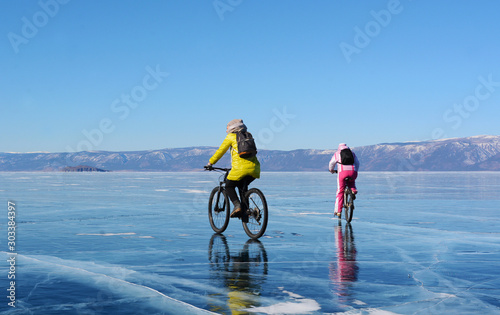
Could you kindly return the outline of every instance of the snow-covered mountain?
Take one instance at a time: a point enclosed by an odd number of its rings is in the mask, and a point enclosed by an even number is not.
[[[468,171],[483,170],[500,171],[500,136],[476,136],[471,137],[418,142],[388,143],[352,148],[360,161],[362,171]],[[85,165],[102,169],[114,171],[191,171],[200,170],[217,148],[213,147],[191,147],[145,151],[117,152],[98,151],[71,153],[0,153],[0,171],[58,171],[67,166]],[[334,150],[319,150],[302,149],[289,151],[267,150],[260,150],[258,156],[263,171],[326,171]],[[218,162],[218,166],[229,166],[231,161],[227,153],[222,160]]]
[[[495,171],[500,170],[500,136],[476,136],[472,137],[448,139],[430,141],[381,144],[357,148],[355,151],[358,155],[359,159],[363,162],[365,170],[382,171],[466,171],[488,170]]]

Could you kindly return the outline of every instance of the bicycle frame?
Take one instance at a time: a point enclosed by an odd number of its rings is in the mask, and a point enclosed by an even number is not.
[[[223,188],[225,188],[227,177],[231,169],[232,168],[225,168],[211,167],[212,170],[220,171],[225,173],[222,180],[219,181],[219,189],[218,191],[216,200],[217,204],[218,204],[220,196],[220,193]],[[248,192],[248,186],[243,188],[243,192],[240,197],[241,201],[244,206],[245,209],[248,209],[249,206],[246,201],[243,197],[246,192],[247,190]],[[231,207],[231,202],[230,205]]]
[[[223,168],[212,167],[212,169],[219,171],[224,171],[225,173],[222,180],[219,183],[219,188],[216,199],[216,203],[218,206],[219,202],[220,196],[222,190],[225,186],[225,184],[228,174],[231,169]]]
[[[349,183],[353,181],[354,180],[350,177],[346,177],[344,180],[345,185],[344,194],[344,202],[343,206],[345,214],[345,218],[348,223],[350,223],[352,219],[354,207],[354,202],[355,196],[352,190],[349,186]]]

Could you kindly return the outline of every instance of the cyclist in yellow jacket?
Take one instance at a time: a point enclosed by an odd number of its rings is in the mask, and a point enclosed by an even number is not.
[[[211,166],[216,163],[226,153],[228,149],[231,149],[231,170],[228,175],[226,182],[226,191],[229,198],[235,207],[230,217],[240,217],[242,208],[241,202],[236,193],[236,187],[238,187],[240,198],[244,193],[249,184],[255,179],[260,177],[260,164],[256,156],[249,158],[243,158],[239,156],[238,152],[237,137],[236,133],[239,131],[245,131],[248,129],[241,119],[235,119],[230,121],[227,125],[226,131],[227,135],[219,148],[209,160],[207,166]]]

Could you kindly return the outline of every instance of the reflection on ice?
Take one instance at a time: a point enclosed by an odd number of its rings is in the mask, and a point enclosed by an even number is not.
[[[270,314],[309,314],[320,309],[319,303],[312,299],[306,298],[300,295],[286,290],[282,287],[278,288],[282,293],[288,295],[287,302],[282,302],[267,298],[262,298],[261,294],[265,289],[269,267],[267,252],[261,241],[249,239],[240,250],[233,254],[229,247],[226,237],[222,235],[214,234],[210,240],[209,245],[210,279],[221,284],[227,289],[225,295],[219,294],[212,295],[213,301],[209,302],[209,310],[224,314],[245,314],[249,313]]]
[[[268,270],[268,260],[266,251],[263,244],[257,240],[248,240],[244,245],[240,251],[235,254],[231,254],[226,237],[224,235],[214,234],[210,240],[208,250],[208,254],[210,263],[210,279],[220,284],[227,289],[227,298],[221,298],[220,295],[218,301],[213,300],[213,305],[209,302],[209,309],[215,312],[222,312],[227,311],[234,313],[246,308],[259,306],[259,296],[266,281]],[[226,305],[229,310],[225,309]]]
[[[354,238],[353,229],[350,223],[346,223],[344,232],[342,229],[342,221],[339,220],[339,224],[335,226],[335,243],[337,254],[337,261],[330,263],[330,278],[334,287],[334,292],[339,298],[339,303],[346,303],[351,295],[350,288],[353,282],[358,281],[358,276],[359,268],[356,261],[356,255],[357,253]]]

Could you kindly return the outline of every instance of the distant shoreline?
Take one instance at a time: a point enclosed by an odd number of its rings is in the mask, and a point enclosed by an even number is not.
[[[360,171],[392,172],[397,171],[437,172],[442,171],[500,171],[500,136],[476,136],[472,137],[416,142],[388,143],[352,148],[360,162]],[[194,172],[201,171],[217,148],[213,147],[190,147],[142,151],[113,152],[100,151],[69,153],[0,153],[0,172],[7,171],[60,171],[69,166],[86,167],[92,172],[106,171],[121,172]],[[319,172],[328,171],[328,164],[335,150],[296,149],[291,151],[269,150],[261,149],[257,155],[263,171],[288,172]],[[231,164],[229,154],[225,154],[218,164],[223,166]]]

